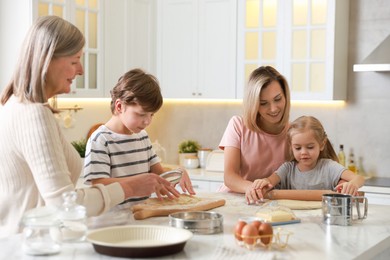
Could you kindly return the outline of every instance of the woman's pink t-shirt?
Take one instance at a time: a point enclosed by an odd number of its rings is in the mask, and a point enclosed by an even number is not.
[[[247,180],[253,181],[260,178],[266,178],[276,171],[281,164],[285,162],[285,150],[287,143],[287,136],[288,124],[280,134],[274,135],[263,132],[255,132],[249,129],[244,125],[242,116],[233,116],[230,120],[218,148],[224,150],[225,147],[234,147],[240,149],[241,159],[240,172],[240,176]],[[228,187],[222,187],[219,191],[228,191]]]

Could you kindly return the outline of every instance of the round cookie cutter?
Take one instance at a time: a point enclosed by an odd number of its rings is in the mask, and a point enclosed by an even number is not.
[[[223,231],[223,216],[220,214],[215,212],[197,211],[191,211],[189,212],[181,212],[173,213],[169,215],[169,224],[174,227],[186,229],[192,231],[193,233],[204,234],[212,234],[219,233]]]
[[[177,170],[173,170],[162,173],[160,176],[173,184],[175,184],[179,183],[182,177],[183,172],[179,169],[175,169]]]

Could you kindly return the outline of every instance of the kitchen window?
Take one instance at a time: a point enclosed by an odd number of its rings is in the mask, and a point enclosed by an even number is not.
[[[347,69],[348,25],[349,5],[348,1],[324,0],[293,0],[289,1],[277,0],[244,0],[238,2],[238,22],[237,83],[238,93],[243,93],[243,89],[251,72],[259,66],[268,65],[273,66],[286,77],[291,89],[291,97],[295,100],[342,100],[346,99]]]
[[[102,0],[36,0],[34,7],[37,9],[34,11],[35,17],[50,15],[55,15],[63,18],[69,21],[78,27],[85,37],[86,43],[84,49],[84,54],[81,60],[84,70],[84,75],[78,76],[72,85],[71,93],[66,96],[73,97],[101,97],[103,94],[103,86],[99,86],[103,81],[102,77],[103,65],[102,59],[103,55],[102,41],[103,37],[101,32],[103,32],[102,23]]]

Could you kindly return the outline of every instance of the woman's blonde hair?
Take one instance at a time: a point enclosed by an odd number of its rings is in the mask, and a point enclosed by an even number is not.
[[[290,106],[290,92],[288,84],[284,76],[280,74],[277,70],[270,66],[261,66],[253,71],[250,76],[248,82],[247,86],[244,93],[243,106],[244,111],[243,115],[244,123],[248,129],[258,132],[262,130],[260,127],[260,123],[261,119],[259,112],[260,102],[260,94],[263,89],[270,85],[274,81],[278,81],[283,91],[284,97],[286,101],[285,108],[283,112],[283,116],[278,126],[282,128],[289,122]]]
[[[45,77],[50,63],[53,58],[64,57],[73,55],[79,52],[83,47],[85,43],[84,37],[78,28],[69,22],[57,16],[45,16],[39,18],[30,29],[25,39],[20,53],[20,57],[10,83],[6,86],[1,95],[1,104],[5,104],[12,95],[18,97],[21,102],[45,103],[47,102]]]
[[[134,69],[127,72],[122,76],[119,79],[116,85],[111,92],[111,110],[114,115],[115,113],[115,102],[118,98],[127,105],[135,104],[139,104],[146,112],[157,112],[161,107],[163,103],[163,99],[158,81],[153,75],[145,73],[142,69]]]
[[[310,116],[301,116],[291,123],[287,134],[288,138],[288,146],[287,161],[293,161],[295,160],[292,149],[292,137],[296,134],[305,132],[311,130],[313,133],[316,140],[320,145],[324,144],[324,149],[320,153],[318,159],[325,158],[331,159],[338,162],[338,158],[330,141],[328,138],[326,133],[321,123],[317,118]]]

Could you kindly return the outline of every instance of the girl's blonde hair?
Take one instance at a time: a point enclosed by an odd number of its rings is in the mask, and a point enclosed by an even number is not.
[[[158,81],[153,75],[145,73],[142,69],[134,69],[125,73],[124,75],[120,77],[116,85],[111,92],[111,110],[114,115],[115,111],[115,102],[118,98],[127,105],[135,104],[139,104],[146,112],[157,112],[161,107],[163,103],[163,99]]]
[[[288,147],[287,158],[288,161],[293,161],[295,160],[292,149],[292,137],[296,134],[305,132],[311,130],[313,133],[316,140],[320,145],[324,144],[324,149],[320,153],[318,159],[325,158],[331,159],[338,162],[338,158],[329,139],[328,138],[324,129],[321,123],[317,118],[310,116],[301,116],[291,123],[287,134],[288,138],[288,143],[289,143]]]
[[[30,29],[25,39],[22,47],[17,65],[10,83],[6,86],[1,95],[1,104],[5,104],[12,95],[18,97],[21,102],[45,103],[49,100],[46,94],[46,86],[45,79],[50,62],[54,58],[70,56],[79,52],[83,47],[85,43],[84,37],[78,28],[69,22],[57,16],[45,16],[39,18]]]
[[[247,86],[244,93],[243,106],[244,111],[243,114],[244,123],[248,129],[258,132],[262,130],[259,125],[260,125],[261,118],[259,113],[260,101],[260,94],[263,89],[270,85],[274,81],[278,81],[283,91],[284,97],[286,101],[285,108],[283,112],[283,116],[281,120],[278,124],[279,127],[283,127],[289,122],[290,106],[290,92],[288,84],[284,76],[280,74],[277,70],[270,66],[261,66],[252,72],[249,78]]]

